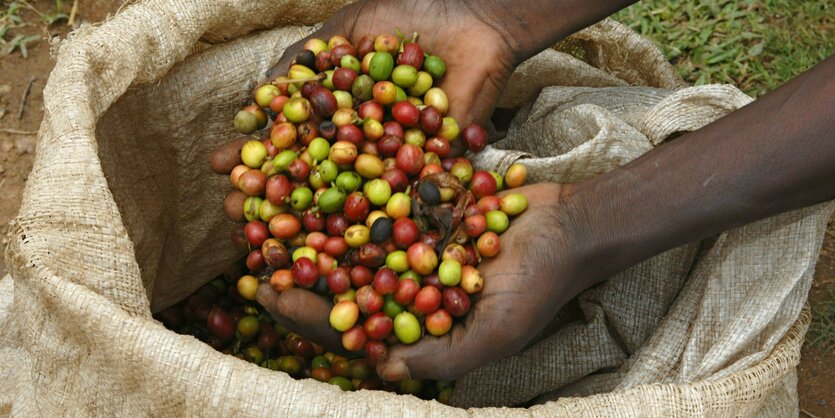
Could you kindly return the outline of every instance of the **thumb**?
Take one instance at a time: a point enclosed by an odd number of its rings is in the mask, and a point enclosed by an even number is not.
[[[329,326],[329,316],[331,309],[331,303],[320,296],[310,291],[297,288],[292,288],[279,293],[272,289],[266,282],[259,285],[256,299],[280,324],[310,340],[322,345],[331,351],[339,353],[344,353],[341,342],[341,334]]]
[[[275,80],[279,76],[287,74],[290,67],[293,63],[297,54],[304,50],[304,45],[308,40],[316,38],[324,40],[326,42],[333,36],[339,34],[332,23],[325,23],[321,28],[310,35],[305,37],[286,48],[284,52],[276,64],[267,71],[266,78],[267,82]],[[319,71],[315,68],[311,68],[315,72]]]
[[[497,347],[496,342],[500,337],[496,332],[480,324],[472,311],[466,323],[454,326],[451,332],[441,337],[425,336],[418,342],[412,345],[395,345],[389,352],[387,359],[377,366],[377,371],[381,378],[387,381],[399,381],[405,379],[420,379],[453,380],[487,362],[500,358],[509,353],[510,347]]]

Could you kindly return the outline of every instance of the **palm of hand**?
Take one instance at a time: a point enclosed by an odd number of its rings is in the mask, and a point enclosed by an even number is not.
[[[557,184],[538,184],[515,190],[529,197],[529,209],[513,221],[511,227],[501,237],[502,250],[496,258],[483,260],[478,268],[484,277],[484,288],[473,302],[473,309],[462,324],[456,326],[448,335],[438,338],[428,336],[412,346],[397,346],[391,351],[389,360],[378,368],[383,378],[396,381],[407,377],[418,378],[452,379],[486,363],[511,354],[521,349],[539,333],[565,302],[572,296],[569,265],[565,263],[569,241],[561,228],[562,223],[559,213],[560,197],[564,187]]]
[[[487,121],[514,66],[514,56],[509,45],[498,31],[472,10],[458,2],[405,0],[401,1],[368,0],[351,4],[338,11],[323,24],[322,28],[311,36],[326,40],[335,35],[344,35],[356,45],[363,36],[391,33],[398,29],[409,36],[414,32],[419,33],[419,41],[424,51],[441,57],[446,61],[447,71],[440,86],[447,93],[450,103],[449,115],[454,116],[462,127],[470,123],[483,123]],[[271,71],[270,77],[285,73],[294,55],[302,49],[303,40],[289,48],[277,65]]]

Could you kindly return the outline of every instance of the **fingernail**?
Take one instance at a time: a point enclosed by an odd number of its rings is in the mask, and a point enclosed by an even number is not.
[[[398,359],[391,359],[385,363],[381,372],[383,378],[388,381],[398,381],[410,378],[409,377],[409,371],[406,365],[402,360]]]

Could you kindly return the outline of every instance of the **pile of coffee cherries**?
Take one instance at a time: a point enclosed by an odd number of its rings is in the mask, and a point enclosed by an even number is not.
[[[369,360],[364,358],[350,359],[326,351],[323,347],[287,330],[279,324],[259,305],[241,296],[236,287],[237,278],[229,275],[223,275],[206,284],[185,300],[156,314],[155,318],[173,331],[195,337],[224,353],[272,370],[282,371],[297,379],[311,378],[336,385],[344,390],[375,389],[418,396],[423,399],[436,399],[446,404],[453,389],[453,382],[410,379],[395,383],[380,380]]]
[[[362,39],[356,47],[342,36],[307,41],[286,75],[256,89],[252,104],[237,113],[234,124],[241,133],[251,134],[270,125],[269,137],[249,140],[241,149],[241,162],[231,173],[231,183],[240,193],[246,224],[233,234],[233,240],[251,249],[245,264],[252,273],[238,279],[238,293],[252,301],[259,281],[266,281],[279,293],[293,287],[308,289],[334,301],[329,324],[341,333],[344,349],[367,356],[372,365],[387,356],[388,348],[396,344],[414,344],[427,334],[437,337],[449,332],[455,320],[464,317],[472,307],[470,297],[481,290],[485,282],[477,267],[483,257],[494,257],[500,252],[500,235],[508,228],[510,219],[527,209],[527,198],[517,192],[498,197],[495,192],[523,185],[527,175],[524,165],[512,165],[504,177],[495,172],[475,169],[464,154],[481,152],[487,145],[487,133],[475,123],[461,129],[454,118],[447,116],[449,105],[446,93],[437,86],[447,69],[442,58],[424,52],[416,39],[386,34]]]

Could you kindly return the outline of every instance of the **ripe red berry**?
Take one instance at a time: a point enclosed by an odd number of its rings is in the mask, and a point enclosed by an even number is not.
[[[388,268],[382,268],[374,275],[373,284],[374,289],[379,293],[383,295],[391,294],[397,291],[399,280],[399,278],[395,272]]]
[[[480,125],[472,124],[462,130],[462,136],[470,151],[475,152],[480,152],[487,146],[487,133]]]
[[[403,217],[405,218],[399,218],[393,223],[392,238],[393,242],[401,249],[405,249],[407,248],[418,240],[420,233],[418,226],[412,219]]]
[[[403,126],[408,127],[416,126],[420,120],[421,112],[412,104],[406,101],[402,101],[395,104],[392,108],[392,117]]]
[[[310,288],[314,286],[318,280],[318,270],[315,264],[309,258],[303,257],[295,261],[292,267],[292,271],[296,285],[303,288]]]

